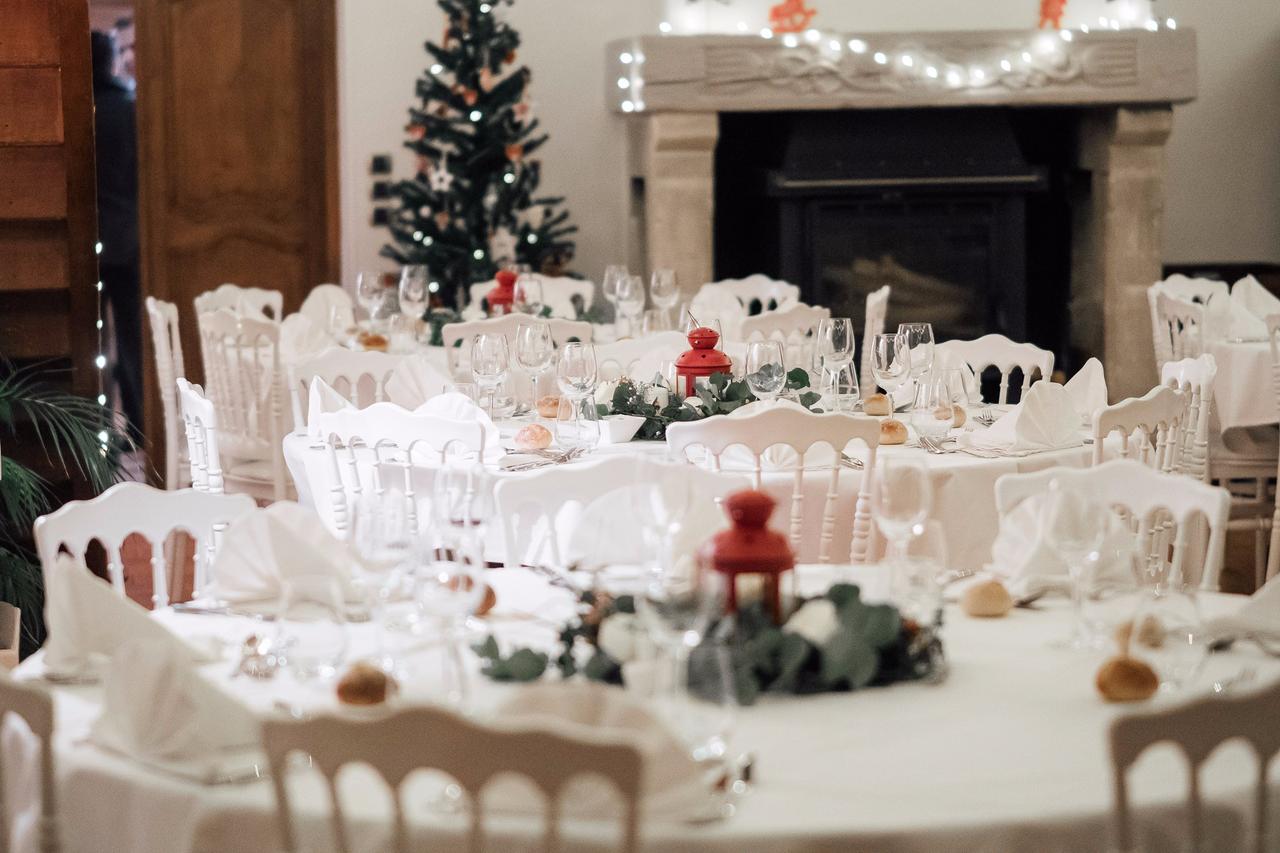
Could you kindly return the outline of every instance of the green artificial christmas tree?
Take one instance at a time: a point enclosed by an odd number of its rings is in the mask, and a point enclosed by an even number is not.
[[[566,237],[575,232],[559,197],[537,197],[541,165],[534,155],[547,139],[533,115],[528,90],[532,72],[515,64],[520,36],[498,14],[499,7],[512,5],[513,0],[437,0],[448,19],[441,44],[425,43],[432,63],[417,83],[418,106],[410,109],[407,146],[417,154],[416,177],[393,184],[392,194],[399,202],[387,221],[394,241],[381,252],[401,264],[425,264],[440,283],[439,296],[447,303],[459,289],[489,279],[504,265],[521,262],[548,274],[561,274],[575,247]]]

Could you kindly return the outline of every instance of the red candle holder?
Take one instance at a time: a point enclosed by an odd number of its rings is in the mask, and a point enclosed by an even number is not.
[[[698,326],[689,331],[687,337],[691,349],[681,354],[675,361],[677,388],[686,397],[696,395],[696,379],[709,377],[717,373],[732,373],[732,361],[725,353],[715,349],[720,337],[715,329],[704,326]]]
[[[759,576],[762,580],[763,601],[775,624],[782,624],[785,617],[782,606],[780,584],[781,576],[794,568],[795,560],[787,538],[781,534],[768,528],[767,524],[776,504],[773,498],[761,491],[743,490],[728,496],[723,503],[733,526],[714,535],[700,550],[701,564],[725,575],[727,580],[726,613],[735,613],[738,609],[738,577]]]
[[[497,284],[485,295],[489,306],[489,316],[493,317],[512,313],[515,293],[514,291],[517,275],[514,271],[504,270],[498,272],[495,277]]]

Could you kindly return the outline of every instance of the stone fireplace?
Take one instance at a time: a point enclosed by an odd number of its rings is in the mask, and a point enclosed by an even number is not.
[[[799,283],[808,298],[853,314],[859,292],[881,281],[933,308],[932,320],[957,335],[997,330],[1056,349],[1105,358],[1112,398],[1144,393],[1156,380],[1144,289],[1161,276],[1164,144],[1172,128],[1172,106],[1196,96],[1196,37],[1188,30],[1067,33],[1021,31],[885,33],[855,37],[655,36],[619,41],[609,45],[608,99],[631,123],[629,145],[633,216],[631,260],[638,268],[674,267],[688,291],[716,278],[743,274],[743,265]],[[1023,161],[1029,130],[1053,150],[1043,162]],[[776,143],[779,161],[745,166],[744,155]],[[904,146],[884,139],[893,132],[916,141],[896,163],[887,163]]]

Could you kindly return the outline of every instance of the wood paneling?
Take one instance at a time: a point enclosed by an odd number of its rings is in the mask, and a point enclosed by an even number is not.
[[[55,292],[25,293],[0,292],[0,344],[5,357],[19,361],[64,358],[72,349],[72,331],[67,321],[70,307],[70,300],[67,291]]]
[[[338,277],[337,153],[334,0],[142,0],[136,5],[144,291],[179,306],[186,366],[191,379],[201,376],[192,298],[225,282],[278,289],[284,292],[286,310],[295,310],[310,286]],[[148,371],[148,436],[162,436],[158,395],[152,371]],[[158,444],[150,443],[154,463],[161,470]]]
[[[0,291],[21,291],[63,289],[69,288],[69,262],[66,251],[66,228],[64,222],[39,223],[15,223],[0,230]],[[0,350],[4,339],[0,338]]]
[[[64,23],[67,4],[61,0],[3,0],[4,21],[0,29],[0,66],[11,66],[40,64],[57,66],[59,62],[61,47],[60,33]]]
[[[63,140],[59,68],[46,67],[0,67],[0,118],[0,144],[42,143],[59,145]]]
[[[0,194],[0,220],[60,220],[66,218],[68,210],[67,180],[68,166],[66,153],[62,146],[22,146],[4,147],[0,144],[0,171],[4,187]]]

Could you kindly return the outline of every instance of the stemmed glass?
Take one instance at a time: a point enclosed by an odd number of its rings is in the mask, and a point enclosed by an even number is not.
[[[786,375],[784,357],[781,344],[776,341],[754,341],[748,344],[745,362],[746,380],[750,389],[754,395],[762,400],[773,401],[781,394],[785,387]]]
[[[662,310],[664,316],[669,320],[671,316],[671,310],[678,305],[680,294],[674,269],[662,268],[652,271],[650,285],[650,296],[655,306]]]
[[[920,458],[885,456],[881,462],[877,487],[874,494],[873,513],[877,524],[889,541],[889,559],[894,568],[895,577],[908,574],[907,545],[915,531],[926,520],[932,505],[932,487],[927,466]],[[894,589],[900,588],[902,581],[894,579]]]
[[[341,587],[333,575],[302,575],[282,581],[277,617],[277,632],[275,648],[283,663],[298,681],[308,681],[319,678],[332,678],[346,656],[348,644],[344,602]]]
[[[516,337],[516,362],[530,377],[532,392],[531,404],[537,402],[540,376],[550,367],[555,354],[554,345],[549,324],[537,321],[526,321],[519,324]]]
[[[725,344],[721,321],[717,318],[711,318],[705,321],[701,321],[694,316],[691,311],[685,310],[681,330],[686,336],[698,328],[709,328],[715,331],[717,335],[716,349],[723,351]]]
[[[371,329],[376,321],[375,315],[382,304],[386,290],[384,273],[377,271],[364,271],[357,274],[356,294],[357,300],[368,316]]]
[[[488,414],[492,420],[496,395],[507,379],[510,363],[508,342],[504,335],[487,333],[477,335],[472,344],[471,355],[471,370],[474,381],[486,394],[488,401]]]
[[[515,285],[513,300],[513,307],[516,312],[539,317],[543,309],[544,303],[542,282],[540,277],[531,273],[520,274]]]
[[[1099,552],[1107,527],[1107,511],[1080,491],[1063,486],[1059,480],[1053,480],[1045,497],[1040,517],[1040,530],[1047,543],[1066,565],[1072,588],[1073,620],[1071,634],[1065,645],[1075,649],[1089,648],[1092,642],[1086,631],[1083,610],[1087,580],[1100,558]]]
[[[647,297],[645,291],[643,280],[640,276],[628,276],[618,282],[617,301],[618,311],[625,319],[627,323],[627,335],[636,337],[638,323],[638,319],[643,312]]]
[[[402,571],[411,561],[416,535],[414,521],[415,511],[410,498],[399,492],[365,493],[354,504],[351,542],[360,561],[354,578],[365,591],[371,619],[377,630],[377,658],[379,665],[389,672],[394,670],[396,661],[388,654],[385,639],[386,604],[402,578]]]
[[[444,665],[444,682],[447,686],[447,699],[452,706],[465,708],[469,699],[468,679],[461,649],[466,621],[475,611],[484,595],[483,560],[477,544],[467,545],[460,544],[452,549],[424,551],[418,569],[415,597],[421,617],[439,630],[446,640],[447,650]]]
[[[665,331],[669,330],[669,316],[665,310],[660,308],[644,310],[641,327],[641,334],[645,337]]]
[[[931,323],[904,323],[899,326],[898,332],[906,337],[907,346],[911,353],[911,378],[917,380],[922,376],[930,372],[933,364],[934,352],[934,337]]]
[[[878,386],[884,389],[890,401],[890,409],[892,413],[894,392],[900,388],[911,378],[912,370],[911,352],[907,345],[906,335],[898,334],[879,334],[874,336],[871,342],[872,352],[872,372]]]
[[[599,442],[599,422],[594,407],[593,392],[597,382],[597,366],[595,350],[592,344],[580,342],[570,342],[561,348],[557,366],[557,379],[561,392],[571,403],[571,416],[569,421],[557,421],[557,437],[561,445],[570,448],[590,449]]]
[[[949,563],[945,532],[941,523],[935,520],[927,520],[914,528],[905,550],[905,558],[908,570],[894,577],[899,586],[893,595],[894,599],[906,603],[913,612],[909,614],[923,625],[937,620],[942,603],[939,579],[946,571]]]
[[[817,335],[817,350],[822,376],[820,391],[830,402],[826,408],[830,411],[840,411],[851,410],[856,404],[860,394],[853,364],[855,348],[855,337],[851,319],[845,317],[823,318],[819,325]]]
[[[629,271],[625,265],[611,265],[606,267],[602,284],[602,291],[604,298],[615,308],[615,333],[617,326],[617,309],[618,293],[621,282],[629,277]]]

